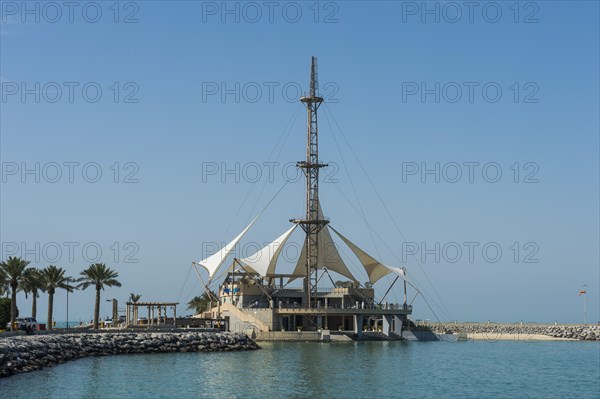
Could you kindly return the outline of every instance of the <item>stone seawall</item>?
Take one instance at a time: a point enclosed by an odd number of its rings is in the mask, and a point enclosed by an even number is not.
[[[259,349],[259,346],[244,334],[234,333],[190,332],[162,333],[96,333],[26,336],[0,338],[0,379],[14,374],[32,371],[64,362],[89,356],[101,356],[119,354],[178,352],[205,352],[250,350]]]
[[[434,332],[439,333],[450,332],[457,333],[464,332],[468,334],[487,334],[491,336],[496,336],[505,334],[520,335],[531,335],[538,334],[558,338],[566,338],[582,340],[600,340],[600,325],[546,325],[530,323],[515,323],[511,324],[487,323],[442,323],[438,324],[432,324],[429,326]]]

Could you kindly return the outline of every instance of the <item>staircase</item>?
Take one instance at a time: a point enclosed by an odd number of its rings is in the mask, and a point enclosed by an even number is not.
[[[351,289],[349,293],[350,293],[351,296],[358,296],[361,300],[363,302],[368,305],[372,305],[374,304],[374,300],[371,298],[367,296],[361,291],[358,289]]]
[[[268,325],[254,316],[253,314],[244,312],[231,303],[222,303],[221,306],[221,313],[229,313],[230,319],[230,325],[234,324],[234,319],[243,324],[249,324],[254,326],[260,331],[267,332],[271,330]]]

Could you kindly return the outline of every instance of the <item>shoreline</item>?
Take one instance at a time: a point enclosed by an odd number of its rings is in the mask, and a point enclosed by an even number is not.
[[[471,333],[466,335],[468,340],[482,341],[480,340],[491,341],[519,341],[521,342],[530,341],[584,341],[579,339],[573,338],[569,338],[555,337],[542,334],[515,334],[507,333],[503,334],[485,333]]]
[[[428,328],[435,333],[442,334],[446,333],[465,334],[471,339],[504,340],[514,339],[515,340],[571,340],[600,341],[600,325],[566,324],[568,325],[550,324],[518,323],[437,323],[425,324],[417,327]]]

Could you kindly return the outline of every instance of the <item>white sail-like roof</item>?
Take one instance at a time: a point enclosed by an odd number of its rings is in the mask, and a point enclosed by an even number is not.
[[[228,244],[224,246],[221,250],[205,259],[197,263],[205,268],[209,274],[209,280],[212,278],[218,269],[234,249],[237,244],[250,228],[258,218],[257,217],[237,236]]]
[[[373,284],[381,278],[388,274],[393,272],[399,275],[403,278],[405,278],[402,269],[388,267],[379,262],[357,246],[345,237],[336,230],[331,228],[348,246],[359,259],[366,271],[369,277],[369,281]],[[391,269],[397,269],[401,271],[393,270]]]
[[[404,269],[386,266],[365,252],[332,227],[325,225],[318,233],[319,256],[317,266],[318,270],[326,268],[352,280],[358,282],[345,264],[331,235],[330,228],[338,235],[357,257],[367,272],[369,280],[373,284],[386,275],[393,273],[407,281]],[[249,257],[240,259],[240,263],[251,272],[255,272],[264,277],[274,275],[277,262],[284,245],[298,225],[294,225],[276,239]],[[236,237],[219,251],[198,263],[208,271],[210,280],[229,255],[258,218],[258,216]],[[306,274],[306,242],[305,242],[295,268],[289,281],[293,280]],[[319,208],[319,219],[324,219],[320,206]]]
[[[383,265],[386,267],[393,273],[395,274],[402,279],[408,282],[405,271],[403,268],[391,267]]]
[[[320,269],[326,268],[350,279],[357,282],[357,280],[351,273],[342,259],[335,243],[333,241],[328,226],[324,226],[318,233],[319,256],[318,261],[317,268]],[[304,276],[306,273],[306,242],[303,247],[299,258],[293,273],[296,276]]]
[[[251,256],[241,259],[240,262],[247,268],[255,272],[264,277],[275,273],[275,268],[277,261],[285,243],[298,225],[293,225],[292,227],[276,239]]]

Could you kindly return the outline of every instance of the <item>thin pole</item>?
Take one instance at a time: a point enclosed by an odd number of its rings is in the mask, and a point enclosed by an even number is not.
[[[66,304],[66,320],[67,330],[69,327],[69,291],[67,288],[66,293],[67,291]]]
[[[586,304],[587,288],[587,284],[585,284],[581,287],[583,287],[583,301],[584,319],[584,324],[587,324],[587,315]]]
[[[112,325],[114,328],[117,324],[118,318],[118,300],[114,298],[112,300],[112,305],[113,321]]]
[[[210,290],[205,283],[196,267],[197,263],[196,262],[192,262],[195,271],[197,275],[203,286],[207,292],[209,296],[210,297],[216,299],[216,301],[219,301],[219,299],[214,297],[211,292]]]
[[[404,306],[408,305],[407,304],[407,282],[405,278],[404,280]],[[406,268],[403,268],[405,276],[406,276]]]
[[[410,303],[409,306],[412,305],[412,304],[420,292],[421,291],[417,290],[414,297],[413,298]]]
[[[587,324],[587,319],[586,302],[586,294],[584,294],[583,302],[584,304],[584,324]]]
[[[399,276],[396,276],[396,277],[388,289],[385,293],[381,300],[380,299],[379,304],[381,304],[385,298],[396,282],[399,278]]]
[[[236,264],[248,274],[251,274],[237,258],[235,259],[234,260],[234,264]],[[270,294],[264,289],[262,284],[258,284],[258,286],[265,294],[269,299],[270,301],[272,298]]]

